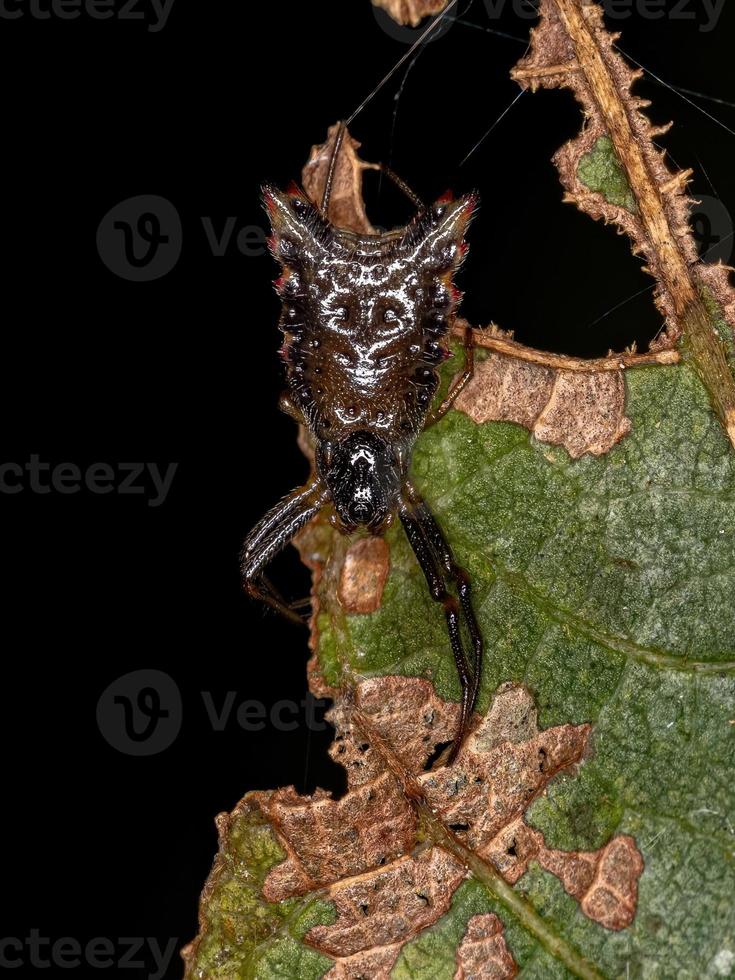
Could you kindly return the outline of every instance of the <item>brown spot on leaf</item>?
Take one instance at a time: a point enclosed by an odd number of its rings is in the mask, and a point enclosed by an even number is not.
[[[504,939],[502,923],[498,917],[491,913],[474,915],[468,922],[465,933],[457,949],[456,956],[457,967],[454,976],[454,980],[510,980],[517,975],[517,968]]]
[[[475,726],[453,765],[424,771],[435,747],[451,739],[456,729],[458,705],[440,700],[427,680],[407,677],[378,677],[360,682],[353,697],[338,700],[329,716],[337,731],[330,755],[347,769],[349,792],[337,802],[323,793],[301,798],[292,788],[271,793],[252,794],[274,826],[289,857],[267,877],[263,894],[270,900],[278,900],[338,882],[347,877],[360,876],[362,886],[415,848],[417,823],[412,800],[420,796],[461,844],[497,869],[513,885],[535,860],[558,877],[568,892],[580,901],[584,913],[609,928],[623,928],[635,912],[637,880],[644,866],[632,838],[615,838],[597,852],[568,852],[547,849],[542,834],[525,823],[524,812],[560,772],[572,770],[585,757],[590,731],[590,725],[560,725],[539,732],[534,699],[524,687],[508,683],[500,687],[485,718],[475,717]]]
[[[637,903],[637,884],[644,867],[642,857],[632,837],[619,835],[595,852],[566,852],[551,850],[544,847],[542,838],[537,859],[542,866],[559,877],[566,891],[581,902],[582,912],[608,929],[619,930],[629,926],[634,917]]]
[[[558,878],[567,892],[578,901],[584,914],[609,930],[619,930],[628,927],[634,918],[637,904],[637,884],[643,869],[643,860],[632,837],[626,836],[615,837],[604,847],[592,852],[566,852],[547,848],[542,834],[527,825],[522,818],[508,825],[493,841],[487,855],[509,883],[513,884],[526,872],[531,861],[535,861]]]
[[[538,718],[536,706],[533,699],[523,687],[509,682],[499,686],[488,711],[473,735],[473,747],[475,752],[487,752],[505,742],[515,744],[527,741],[535,737],[538,732]]]
[[[364,680],[337,698],[330,717],[337,731],[330,754],[348,770],[348,790],[340,800],[319,789],[312,796],[301,796],[292,788],[249,793],[232,814],[219,816],[220,851],[202,899],[199,936],[187,951],[188,971],[208,930],[207,903],[222,874],[231,875],[239,860],[238,829],[241,819],[269,824],[287,856],[267,873],[262,889],[263,898],[271,903],[317,891],[335,904],[336,921],[311,928],[305,940],[335,961],[327,976],[347,980],[388,978],[405,943],[436,922],[449,908],[456,890],[471,871],[482,878],[482,866],[514,885],[534,861],[557,877],[585,914],[610,930],[627,927],[635,915],[642,858],[632,837],[617,836],[595,852],[568,852],[548,848],[541,832],[527,825],[524,813],[561,771],[571,775],[587,750],[590,725],[562,725],[539,731],[533,697],[522,685],[501,684],[485,717],[474,716],[473,727],[453,765],[425,770],[434,748],[456,733],[458,705],[440,700],[426,679],[390,676]],[[493,915],[472,918],[457,951],[457,977],[511,977],[515,968]]]
[[[588,452],[595,455],[604,454],[630,431],[631,423],[625,415],[625,386],[622,373],[587,374],[583,375],[557,372],[548,402],[534,426],[534,433],[539,440],[564,446],[574,459]]]
[[[350,956],[337,959],[334,965],[324,976],[324,980],[390,980],[392,970],[403,946],[402,942],[362,951]]]
[[[340,153],[337,158],[328,212],[329,221],[337,227],[363,234],[374,234],[375,230],[367,217],[362,194],[362,182],[364,169],[375,169],[375,165],[362,160],[356,153],[361,144],[346,131]],[[332,155],[339,130],[339,123],[329,127],[327,141],[323,144],[313,146],[309,158],[302,171],[303,187],[309,197],[317,206],[321,204]]]
[[[347,552],[341,572],[338,591],[338,598],[344,610],[349,613],[364,614],[371,613],[380,608],[384,588],[390,568],[390,551],[387,542],[382,537],[371,537],[358,540],[352,544]]]
[[[427,16],[438,14],[447,6],[448,0],[373,0],[374,5],[386,10],[394,20],[401,24],[415,27]]]
[[[580,763],[586,749],[590,730],[590,725],[563,725],[539,732],[535,725],[532,736],[516,741],[506,740],[487,747],[492,731],[492,710],[474,734],[467,739],[454,765],[420,775],[418,780],[431,807],[440,812],[447,826],[458,828],[457,834],[464,844],[482,857],[494,858],[500,846],[504,851],[505,833],[510,824],[521,817],[530,804],[559,772]],[[516,719],[519,713],[527,713],[532,719],[535,708],[531,695],[522,687],[507,685],[500,689],[495,698],[494,718],[502,718],[507,711]],[[509,865],[499,869],[505,877],[516,878],[515,869],[519,861],[515,860]]]
[[[251,794],[273,826],[287,855],[286,860],[269,873],[262,892],[268,901],[279,901],[373,869],[404,854],[412,846],[416,825],[416,816],[391,773],[382,772],[373,780],[335,800],[320,789],[312,796],[301,796],[291,787],[270,792]]]
[[[334,744],[330,752],[331,756],[346,767],[349,787],[362,785],[383,769],[385,764],[379,753],[375,751],[353,719],[355,709],[370,720],[371,726],[390,747],[402,767],[413,775],[421,774],[437,747],[455,738],[460,706],[452,702],[445,702],[437,697],[430,682],[421,678],[381,677],[362,681],[359,685],[352,705],[336,704],[328,716],[341,736],[337,751]]]
[[[630,925],[634,918],[637,906],[637,883],[644,869],[643,859],[633,838],[629,836],[620,836],[612,839],[606,846],[596,853],[598,857],[594,880],[581,899],[582,911],[589,917],[609,929],[620,930]]]
[[[403,943],[438,920],[449,908],[452,896],[467,873],[465,867],[441,847],[431,847],[415,856],[406,856],[375,873],[336,884],[329,890],[328,898],[334,902],[338,916],[335,924],[315,926],[306,934],[307,941],[334,957],[349,956],[375,947]]]
[[[477,364],[473,378],[457,399],[455,407],[479,423],[491,421],[511,421],[522,425],[541,441],[563,446],[574,459],[588,453],[599,455],[607,452],[630,431],[631,424],[625,413],[625,386],[622,371],[581,372],[558,370],[489,353],[486,358]]]

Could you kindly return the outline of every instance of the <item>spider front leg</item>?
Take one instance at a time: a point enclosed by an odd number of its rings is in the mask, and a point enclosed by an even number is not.
[[[471,714],[476,701],[481,677],[483,642],[471,603],[470,586],[467,573],[456,564],[449,546],[433,516],[425,503],[408,483],[399,508],[399,515],[409,541],[427,581],[432,599],[443,604],[452,649],[462,689],[460,720],[457,736],[447,762],[454,761],[464,739]],[[472,669],[469,668],[462,639],[462,618],[472,644]],[[458,599],[449,593],[447,587],[448,580],[456,586]]]
[[[452,385],[446,397],[434,411],[429,414],[425,427],[428,427],[439,421],[453,405],[456,399],[472,378],[474,373],[474,338],[472,329],[468,324],[463,331],[463,344],[465,361],[463,372]]]
[[[303,624],[304,620],[295,610],[300,604],[289,605],[264,575],[264,568],[318,512],[326,501],[328,494],[324,487],[316,481],[294,491],[267,513],[246,538],[241,553],[241,572],[244,587],[250,595],[266,603],[292,621]]]

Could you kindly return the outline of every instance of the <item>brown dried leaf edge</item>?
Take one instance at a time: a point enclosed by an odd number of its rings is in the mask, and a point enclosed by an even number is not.
[[[449,0],[372,0],[375,6],[385,9],[390,16],[400,24],[415,27],[426,17],[440,13],[445,7]]]
[[[655,300],[666,321],[666,331],[651,348],[665,349],[681,338],[684,351],[708,390],[715,410],[735,446],[735,392],[733,330],[735,323],[735,291],[730,282],[728,267],[701,262],[688,220],[693,201],[684,192],[692,171],[672,172],[654,140],[666,132],[671,125],[654,127],[641,110],[651,103],[634,95],[632,89],[643,70],[632,70],[615,47],[619,36],[605,30],[602,7],[578,0],[540,0],[540,23],[531,32],[531,49],[511,73],[523,88],[570,88],[584,111],[584,125],[580,135],[563,146],[554,157],[566,195],[565,199],[594,218],[614,224],[631,239],[634,254],[644,257],[646,270],[656,279]],[[621,203],[603,190],[592,189],[581,179],[582,166],[607,138],[630,191],[631,200]]]

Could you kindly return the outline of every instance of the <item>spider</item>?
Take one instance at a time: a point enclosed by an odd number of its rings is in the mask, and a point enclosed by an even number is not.
[[[458,731],[448,758],[451,762],[461,746],[477,696],[484,644],[472,607],[468,574],[457,564],[442,531],[408,476],[413,447],[421,431],[444,415],[473,373],[472,331],[465,331],[465,369],[434,412],[430,407],[439,384],[438,366],[450,353],[445,344],[461,295],[452,280],[466,253],[465,234],[478,200],[474,193],[455,199],[448,192],[428,207],[387,167],[380,168],[413,200],[418,212],[405,227],[374,235],[359,234],[333,226],[327,216],[336,163],[346,130],[340,123],[330,161],[321,207],[317,207],[295,183],[284,193],[269,185],[262,190],[272,229],[271,251],[283,269],[274,286],[282,300],[281,328],[287,384],[280,406],[310,430],[315,443],[315,470],[309,482],[286,497],[265,515],[244,541],[240,566],[246,591],[290,618],[303,621],[296,611],[300,604],[288,605],[264,574],[264,568],[322,508],[329,508],[332,526],[348,535],[360,529],[378,536],[398,517],[426,579],[432,598],[442,605],[462,691]],[[465,636],[469,639],[471,651],[467,656]]]

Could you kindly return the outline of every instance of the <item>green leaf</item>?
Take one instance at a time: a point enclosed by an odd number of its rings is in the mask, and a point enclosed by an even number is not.
[[[542,728],[566,722],[592,722],[594,751],[576,778],[555,783],[531,811],[531,822],[544,832],[548,844],[568,850],[599,847],[615,833],[633,834],[645,859],[638,912],[632,927],[615,936],[586,919],[554,880],[543,872],[521,880],[531,903],[608,976],[713,976],[735,948],[735,800],[732,777],[735,760],[735,456],[695,375],[684,367],[635,369],[626,375],[632,432],[604,457],[571,460],[564,450],[539,444],[518,426],[494,423],[477,426],[456,411],[422,437],[415,456],[415,479],[447,533],[456,556],[471,572],[478,615],[487,646],[479,708],[485,710],[497,685],[510,679],[527,684],[536,696]],[[334,677],[335,654],[344,656],[351,674],[415,674],[431,678],[440,697],[458,698],[459,687],[444,632],[443,615],[433,605],[408,547],[397,530],[391,537],[392,571],[380,611],[370,616],[343,617],[348,639],[342,643],[326,612],[319,621],[327,675]]]
[[[618,159],[611,139],[607,136],[601,136],[589,152],[581,157],[578,168],[578,177],[590,190],[601,193],[609,203],[622,207],[635,215],[638,211],[636,201],[625,172]]]
[[[231,815],[218,818],[220,834],[220,854],[203,896],[200,921],[200,937],[183,951],[188,976],[224,980],[236,977],[245,980],[269,980],[298,977],[311,980],[322,977],[332,963],[327,958],[302,943],[305,934],[315,925],[334,921],[334,911],[329,903],[308,897],[273,903],[262,900],[262,889],[266,874],[285,857],[271,828],[255,808],[242,803]]]
[[[511,888],[488,861],[470,864],[471,876],[454,891],[448,910],[402,945],[389,975],[399,978],[453,978],[459,945],[473,916],[498,915],[508,949],[524,978],[735,977],[735,631],[735,457],[696,375],[685,366],[637,368],[626,373],[627,407],[633,430],[606,455],[572,460],[565,450],[540,443],[518,426],[501,422],[478,425],[456,410],[422,436],[414,454],[414,479],[450,539],[457,560],[470,571],[486,652],[478,710],[486,712],[498,687],[509,680],[527,686],[539,710],[539,728],[591,724],[589,751],[581,765],[551,782],[525,813],[525,819],[557,853],[596,850],[620,834],[632,837],[645,862],[631,925],[613,932],[591,919],[551,873],[534,861]],[[268,903],[261,896],[265,874],[283,857],[263,817],[245,809],[224,841],[214,886],[204,899],[203,938],[190,960],[191,977],[314,977],[326,975],[334,964],[306,934],[315,920],[330,924],[339,916],[325,891],[316,889],[300,898]],[[357,687],[365,677],[422,677],[431,681],[439,698],[457,701],[459,688],[441,607],[431,601],[415,560],[399,528],[390,531],[391,568],[379,611],[367,615],[347,615],[334,594],[347,543],[326,524],[318,524],[309,545],[325,564],[318,591],[317,667],[327,684]],[[434,840],[430,826],[417,841]]]

